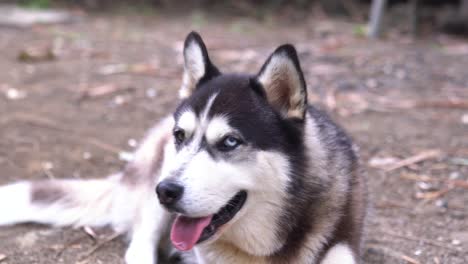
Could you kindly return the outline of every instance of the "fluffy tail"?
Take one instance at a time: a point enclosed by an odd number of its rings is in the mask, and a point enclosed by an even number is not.
[[[119,190],[119,181],[114,178],[108,178],[100,180],[57,180],[30,182],[21,182],[0,187],[0,225],[9,225],[28,222],[32,222],[46,224],[56,226],[97,226],[114,225],[117,219],[113,219],[115,215],[114,210],[115,192]]]
[[[155,198],[153,189],[164,157],[164,148],[170,137],[173,125],[173,118],[166,118],[157,124],[149,133],[136,152],[134,161],[129,163],[123,172],[104,179],[88,180],[55,180],[32,182],[21,182],[0,187],[0,225],[9,225],[28,222],[47,224],[55,226],[101,226],[110,225],[118,232],[132,231],[132,224],[138,217],[139,210],[143,201]]]

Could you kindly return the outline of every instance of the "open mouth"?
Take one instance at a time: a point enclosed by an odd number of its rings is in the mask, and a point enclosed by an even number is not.
[[[220,227],[224,225],[234,218],[234,217],[240,210],[243,206],[247,198],[247,193],[244,191],[240,191],[223,207],[215,214],[204,217],[192,218],[186,216],[180,215],[177,216],[172,226],[171,233],[171,241],[176,248],[182,251],[191,250],[195,244],[205,241],[214,235],[218,231]]]

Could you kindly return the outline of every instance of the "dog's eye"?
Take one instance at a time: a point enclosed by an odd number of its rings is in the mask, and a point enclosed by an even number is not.
[[[175,128],[173,132],[173,134],[177,144],[179,144],[183,142],[184,140],[185,142],[185,132],[184,130],[179,128]]]
[[[233,136],[229,135],[225,137],[224,138],[220,143],[218,146],[218,148],[222,151],[229,151],[233,150],[239,146],[242,143],[241,140]]]

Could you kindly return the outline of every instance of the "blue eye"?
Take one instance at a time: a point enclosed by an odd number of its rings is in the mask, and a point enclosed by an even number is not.
[[[233,136],[226,136],[220,143],[218,148],[222,151],[229,151],[233,150],[239,146],[242,143],[241,140]]]

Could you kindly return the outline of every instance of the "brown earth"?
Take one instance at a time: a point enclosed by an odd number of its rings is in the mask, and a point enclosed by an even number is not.
[[[39,26],[27,29],[0,28],[0,185],[22,179],[38,179],[70,177],[83,178],[103,177],[120,169],[123,163],[118,156],[119,151],[131,151],[130,139],[138,140],[150,125],[175,108],[181,73],[181,42],[190,29],[200,30],[210,48],[212,58],[223,70],[240,71],[256,71],[269,53],[279,44],[290,42],[297,45],[307,79],[312,101],[319,106],[328,108],[336,120],[346,128],[359,146],[363,164],[367,168],[369,189],[372,200],[364,256],[366,263],[436,263],[459,264],[468,263],[468,195],[466,183],[468,179],[468,121],[462,121],[468,118],[468,42],[439,35],[431,35],[415,41],[392,30],[383,41],[370,41],[359,36],[358,26],[345,22],[326,19],[289,22],[272,17],[264,21],[235,17],[213,18],[202,12],[194,12],[188,15],[170,15],[161,13],[150,15],[87,15],[81,22],[65,25]],[[96,245],[84,231],[24,225],[0,229],[0,253],[7,257],[1,263],[122,263],[125,242],[118,240],[106,243],[92,255],[86,254]],[[407,158],[433,149],[440,150],[440,155],[390,172],[368,166],[370,160],[379,165],[379,157]],[[30,55],[18,60],[18,54],[31,47],[43,51],[55,47],[50,61],[29,62]],[[120,74],[102,74],[103,66],[117,64],[133,65]],[[12,101],[15,91],[26,92],[26,97]],[[433,180],[407,179],[416,176],[428,176]],[[99,232],[101,242],[110,234]],[[107,95],[96,95],[100,91]]]

